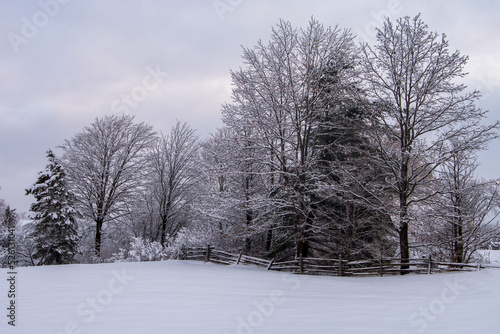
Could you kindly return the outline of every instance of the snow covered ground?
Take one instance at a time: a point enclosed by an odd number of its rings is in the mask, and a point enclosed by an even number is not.
[[[479,255],[481,255],[483,259],[483,260],[486,264],[490,264],[496,266],[500,266],[500,250],[495,251],[487,250],[481,250],[480,252],[479,250]]]
[[[166,261],[162,262],[56,266],[16,269],[16,298],[8,298],[10,274],[7,269],[0,269],[0,301],[2,310],[0,333],[74,334],[145,333],[166,333],[171,334],[198,333],[302,333],[500,333],[500,268],[465,273],[363,278],[329,277],[312,277],[273,272],[247,266],[226,266],[190,261]],[[9,302],[15,301],[15,327],[8,324]],[[491,261],[500,261],[500,252],[492,252]]]

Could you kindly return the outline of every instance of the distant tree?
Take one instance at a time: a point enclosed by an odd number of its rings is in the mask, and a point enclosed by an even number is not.
[[[4,199],[0,199],[0,230],[1,228],[5,228],[4,225],[4,221],[5,209],[7,208],[7,204],[6,204]],[[1,186],[0,188],[1,190]]]
[[[378,44],[373,47],[363,43],[362,54],[363,76],[365,87],[373,102],[377,104],[382,112],[382,117],[378,118],[378,128],[373,137],[379,145],[380,155],[380,164],[385,165],[392,175],[386,178],[387,184],[397,194],[398,206],[392,216],[399,233],[400,254],[404,270],[410,256],[409,227],[414,219],[410,211],[413,206],[424,201],[438,192],[430,193],[420,191],[434,180],[433,175],[442,163],[451,159],[456,152],[483,145],[492,139],[494,129],[498,127],[498,123],[490,126],[482,126],[481,123],[486,116],[486,111],[476,108],[475,103],[480,96],[479,92],[465,92],[466,86],[455,81],[465,76],[464,67],[469,59],[457,52],[449,53],[449,44],[445,37],[429,31],[419,15],[412,19],[408,17],[399,19],[394,23],[387,19],[382,28],[378,30],[377,36]],[[450,149],[445,144],[454,138],[461,138],[461,147]]]
[[[497,221],[500,214],[500,198],[498,181],[492,180],[482,180],[476,177],[475,172],[478,165],[473,152],[459,152],[448,161],[444,163],[439,172],[442,185],[440,194],[434,197],[422,218],[426,221],[431,222],[430,226],[422,226],[421,228],[425,233],[419,233],[419,241],[432,253],[448,261],[461,263],[471,261],[477,250],[485,248],[500,235],[500,226]]]
[[[15,232],[16,254],[16,259],[18,266],[33,266],[37,265],[38,261],[34,256],[35,254],[36,247],[34,235],[34,227],[35,227],[33,223],[25,223],[17,228]]]
[[[0,266],[5,267],[9,267],[9,245],[12,240],[10,236],[13,232],[15,233],[18,226],[19,216],[16,212],[16,210],[11,208],[2,198],[0,201],[0,262]],[[17,263],[17,257],[16,260]]]
[[[66,173],[50,149],[46,154],[49,162],[45,170],[40,172],[36,183],[25,191],[27,195],[34,195],[36,202],[32,204],[30,210],[34,214],[30,217],[34,220],[34,227],[32,233],[34,243],[33,258],[38,265],[66,264],[74,263],[74,257],[78,250],[78,239],[76,221],[78,213],[74,208],[74,196],[67,190]]]
[[[178,122],[172,128],[169,135],[161,135],[152,148],[148,157],[148,167],[150,171],[148,189],[152,200],[151,207],[155,211],[154,216],[159,218],[156,234],[157,238],[153,238],[153,241],[159,241],[161,245],[165,245],[168,236],[173,237],[183,227],[187,224],[191,205],[196,196],[195,187],[200,176],[199,160],[200,142],[194,131],[185,123]]]
[[[133,117],[125,115],[121,116],[112,115],[97,120],[71,139],[66,141],[61,147],[63,151],[62,163],[68,175],[68,183],[71,190],[75,195],[79,211],[83,214],[83,217],[95,223],[95,236],[94,241],[95,255],[100,257],[102,240],[103,226],[127,214],[127,202],[138,195],[138,190],[144,187],[144,179],[147,172],[145,167],[147,163],[146,154],[154,141],[155,135],[151,126],[142,123],[136,124]]]
[[[17,213],[16,214],[16,209],[11,209],[9,205],[5,208],[4,212],[3,221],[4,226],[8,229],[15,229],[19,220],[19,217]]]
[[[208,203],[203,213],[218,232],[226,247],[232,247],[236,250],[244,248],[245,253],[255,253],[265,249],[259,240],[266,229],[266,209],[261,200],[266,191],[266,187],[263,176],[265,169],[259,161],[261,153],[259,148],[253,145],[254,140],[252,127],[232,124],[232,126],[219,129],[204,143],[202,152],[204,173],[203,180],[205,184],[203,200]]]
[[[7,227],[5,221],[5,214],[7,207],[7,205],[3,199],[0,199],[0,251],[1,253],[1,249],[6,247],[6,239]]]

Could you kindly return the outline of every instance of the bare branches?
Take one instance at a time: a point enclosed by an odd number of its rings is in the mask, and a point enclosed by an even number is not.
[[[74,192],[82,213],[87,218],[93,220],[96,224],[96,232],[95,249],[98,256],[100,252],[101,229],[104,224],[121,216],[125,211],[124,203],[134,196],[138,188],[142,186],[142,177],[146,163],[145,150],[153,143],[154,135],[151,126],[142,123],[134,124],[132,116],[107,116],[99,119],[69,140],[61,147],[64,153],[62,159],[63,164],[68,174],[68,181]]]
[[[476,92],[469,93],[465,92],[466,87],[456,81],[466,75],[463,69],[468,59],[457,51],[450,54],[445,36],[430,32],[418,15],[412,19],[408,17],[400,19],[394,24],[387,20],[377,36],[379,44],[373,48],[365,44],[362,48],[363,79],[369,96],[374,102],[382,107],[375,136],[380,144],[384,144],[383,137],[398,143],[399,147],[380,145],[381,163],[388,165],[393,173],[395,190],[399,193],[399,204],[401,253],[403,257],[409,256],[407,226],[410,220],[409,209],[411,205],[430,198],[429,193],[418,191],[429,186],[439,167],[459,151],[479,149],[497,136],[498,123],[490,126],[480,125],[485,116],[485,112],[474,105],[480,94]],[[462,145],[451,148],[445,143],[459,139]]]
[[[159,227],[160,243],[164,245],[168,237],[173,237],[187,222],[186,216],[188,212],[188,208],[196,196],[194,187],[200,176],[199,166],[196,164],[199,160],[199,151],[201,144],[193,129],[190,129],[186,123],[177,122],[172,128],[169,135],[161,135],[156,142],[149,155],[148,162],[151,173],[148,178],[149,182],[148,187],[154,201],[153,209],[157,211],[159,218]]]

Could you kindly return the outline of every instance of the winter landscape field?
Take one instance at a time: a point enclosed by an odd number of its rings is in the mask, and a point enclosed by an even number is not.
[[[199,333],[241,334],[268,333],[396,333],[500,333],[500,159],[500,19],[500,2],[367,0],[349,1],[260,0],[162,1],[33,0],[29,1],[0,1],[0,73],[4,79],[0,91],[0,310],[0,334]]]
[[[300,276],[287,273],[272,272],[248,266],[224,266],[201,262],[168,260],[159,262],[124,263],[89,265],[70,265],[18,268],[17,273],[15,327],[8,325],[8,317],[3,316],[1,333],[41,333],[45,334],[74,333],[180,333],[371,333],[498,333],[500,329],[498,310],[500,306],[500,269],[490,269],[464,273],[361,278]],[[500,251],[491,253],[491,263],[500,263]],[[8,291],[7,280],[2,279],[1,291]],[[1,269],[2,278],[8,276],[8,269]],[[7,301],[2,297],[3,309],[6,314]]]

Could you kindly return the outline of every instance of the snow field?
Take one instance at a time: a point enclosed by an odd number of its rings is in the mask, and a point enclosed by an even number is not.
[[[203,262],[170,260],[162,262],[124,263],[92,265],[73,265],[17,268],[16,328],[7,324],[7,297],[0,298],[5,314],[0,325],[0,333],[80,334],[119,333],[123,334],[140,333],[217,333],[224,334],[245,333],[451,333],[500,333],[500,320],[498,314],[500,303],[500,269],[493,269],[464,273],[361,278],[300,276],[287,273],[274,272],[248,266],[222,266]],[[7,269],[0,269],[1,291],[8,292]]]

